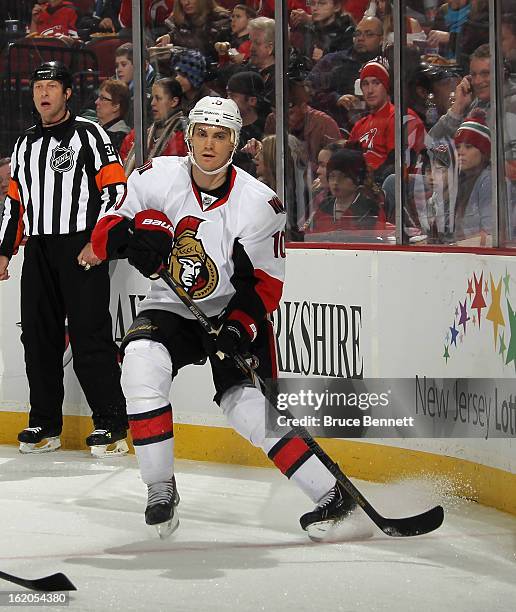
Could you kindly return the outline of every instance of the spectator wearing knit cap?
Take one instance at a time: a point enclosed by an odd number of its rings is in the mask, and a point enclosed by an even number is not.
[[[373,229],[383,229],[385,224],[383,208],[379,206],[379,201],[372,188],[369,173],[363,152],[359,149],[346,147],[332,153],[326,168],[327,178],[330,193],[322,203],[313,220],[311,231],[320,232],[338,230],[347,230],[351,231]]]
[[[459,171],[457,196],[455,208],[455,240],[461,240],[473,235],[480,235],[480,246],[485,246],[487,242],[487,236],[491,231],[492,224],[491,205],[491,175],[490,166],[491,144],[490,131],[486,124],[486,113],[480,109],[475,109],[465,120],[458,129],[454,139],[457,151]]]
[[[235,154],[233,163],[237,166],[242,168],[254,176],[256,169],[252,155],[240,150],[253,138],[259,141],[263,138],[266,115],[270,112],[270,107],[264,98],[265,85],[263,79],[257,72],[248,71],[235,73],[229,80],[227,87],[227,96],[237,104],[241,115],[243,124],[240,134],[238,148]]]
[[[378,185],[382,185],[387,176],[394,173],[395,115],[395,106],[391,103],[389,94],[390,80],[388,67],[380,57],[365,64],[360,72],[360,83],[365,103],[369,113],[355,124],[350,135],[350,142],[359,143],[363,150],[367,165],[373,171],[375,179]],[[415,157],[424,147],[425,128],[422,122],[413,110],[408,108],[408,114],[405,118],[407,125],[409,147],[413,152]]]
[[[486,124],[486,113],[480,109],[476,109],[465,120],[458,129],[454,139],[457,149],[459,160],[459,168],[461,163],[461,151],[473,147],[475,148],[483,159],[484,163],[488,163],[491,152],[491,142],[490,131]]]
[[[176,74],[176,79],[181,86],[183,94],[182,103],[182,110],[185,116],[188,116],[189,112],[202,97],[209,96],[217,96],[218,94],[206,86],[205,82],[207,74],[206,69],[206,61],[203,55],[199,51],[187,49],[179,55],[172,66]]]

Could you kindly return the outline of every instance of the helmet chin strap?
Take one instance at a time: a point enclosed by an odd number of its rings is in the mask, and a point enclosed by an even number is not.
[[[215,175],[219,173],[223,170],[227,168],[232,162],[234,154],[236,150],[236,145],[235,145],[231,154],[227,162],[223,165],[217,169],[210,171],[205,170],[199,165],[195,159],[190,139],[186,139],[186,143],[188,151],[188,155],[191,162],[196,168],[206,175]]]

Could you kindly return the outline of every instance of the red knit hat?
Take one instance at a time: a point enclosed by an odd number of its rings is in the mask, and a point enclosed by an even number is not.
[[[484,111],[480,109],[474,109],[470,115],[466,118],[457,131],[454,138],[455,144],[466,143],[474,146],[487,157],[490,157],[491,151],[491,144],[490,131],[486,124],[486,115]]]
[[[387,91],[389,91],[390,83],[390,78],[388,69],[386,65],[379,59],[367,62],[363,67],[360,72],[360,82],[362,83],[363,80],[368,77],[373,77],[378,79],[384,86]]]

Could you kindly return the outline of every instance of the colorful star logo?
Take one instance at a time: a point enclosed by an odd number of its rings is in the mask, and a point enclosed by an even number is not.
[[[499,352],[498,354],[502,355],[502,360],[504,360],[504,354],[507,348],[504,342],[504,332],[503,332],[499,335],[500,345]]]
[[[467,311],[466,300],[465,300],[463,305],[460,301],[459,303],[460,311],[460,316],[458,324],[463,326],[463,330],[464,336],[466,333],[466,324],[470,319],[471,318],[467,315]]]
[[[503,278],[504,285],[505,289],[505,296],[508,296],[510,293],[509,282],[511,277],[506,268],[506,272],[504,277]]]
[[[456,328],[455,324],[455,320],[453,325],[454,326],[449,328],[451,333],[451,340],[450,345],[453,344],[457,345],[456,339],[459,333],[459,332]]]
[[[477,318],[479,327],[480,329],[481,315],[481,310],[486,307],[486,303],[482,292],[483,278],[483,272],[482,272],[478,281],[474,273],[475,295],[471,305],[471,309],[477,309]]]
[[[490,275],[491,291],[492,301],[486,316],[486,319],[493,323],[494,341],[494,347],[496,351],[498,332],[498,326],[505,326],[505,323],[500,303],[501,299],[501,279],[496,287],[492,275]]]
[[[507,354],[505,364],[507,365],[514,361],[516,366],[516,311],[513,310],[508,299],[507,302],[507,306],[509,318],[509,322],[511,334],[509,345],[507,349]]]
[[[445,345],[445,350],[443,356],[443,357],[446,361],[447,362],[450,357],[448,349],[448,345]]]
[[[478,279],[475,271],[471,278],[467,277],[467,287],[464,301],[455,301],[454,311],[455,315],[451,326],[447,327],[444,338],[444,352],[442,356],[447,363],[451,358],[450,351],[451,347],[455,346],[455,353],[460,352],[463,344],[466,345],[467,322],[470,321],[469,336],[477,329],[476,323],[478,319],[478,331],[481,327],[482,311],[485,307],[487,311],[484,317],[493,324],[493,337],[495,354],[501,355],[503,365],[513,364],[516,373],[516,313],[509,300],[510,286],[514,281],[506,266],[504,275],[494,276],[490,273],[488,278],[484,278],[489,272],[485,270],[480,271]],[[502,308],[502,286],[507,307],[507,313],[505,313],[505,304]]]
[[[471,300],[473,293],[474,295],[473,285],[473,281],[472,279],[468,279],[468,287],[466,292],[469,296]]]

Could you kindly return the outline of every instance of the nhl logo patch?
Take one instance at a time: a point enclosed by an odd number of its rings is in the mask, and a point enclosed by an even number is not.
[[[214,196],[202,193],[202,205],[204,209],[208,208],[212,204],[218,199]]]
[[[69,171],[73,167],[74,159],[74,151],[71,147],[67,148],[66,147],[58,146],[52,152],[50,163],[51,169],[57,172],[63,173]]]

